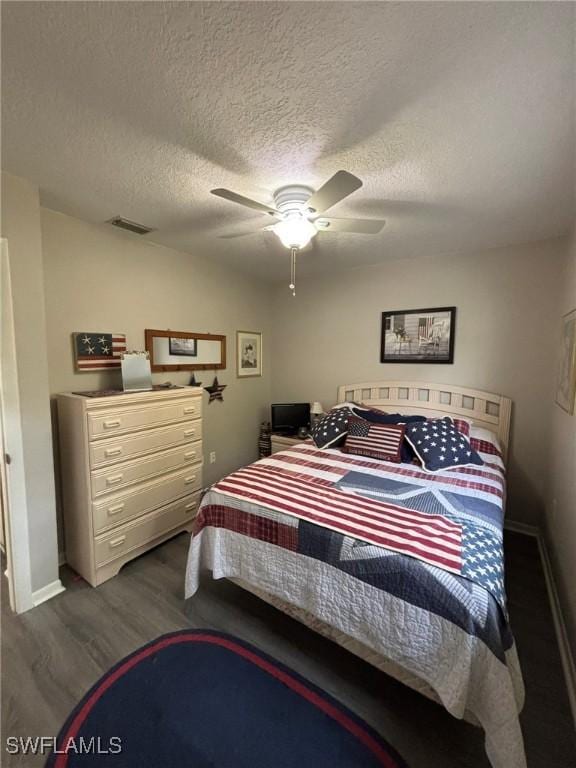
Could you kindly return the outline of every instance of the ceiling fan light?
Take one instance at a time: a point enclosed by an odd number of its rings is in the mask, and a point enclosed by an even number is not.
[[[287,248],[295,248],[300,249],[304,248],[317,233],[316,227],[307,219],[300,216],[296,216],[286,218],[274,226],[273,230],[283,244]]]

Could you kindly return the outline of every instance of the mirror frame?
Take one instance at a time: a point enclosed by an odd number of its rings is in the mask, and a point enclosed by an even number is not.
[[[149,353],[152,372],[184,371],[226,369],[226,335],[219,335],[163,330],[145,329],[145,348]],[[221,363],[197,364],[170,364],[162,365],[155,363],[153,351],[153,337],[182,338],[187,338],[201,340],[220,341],[221,345]]]

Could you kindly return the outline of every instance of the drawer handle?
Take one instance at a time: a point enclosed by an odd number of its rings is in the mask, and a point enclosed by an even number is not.
[[[109,542],[109,547],[112,549],[117,547],[121,545],[125,542],[126,538],[125,534]]]
[[[185,512],[188,512],[194,510],[197,506],[197,502],[192,502],[185,505]]]
[[[197,456],[196,451],[191,451],[184,454],[184,459],[191,459]]]
[[[120,512],[124,509],[124,502],[119,504],[108,508],[107,511],[109,515],[114,515]]]
[[[121,446],[116,448],[110,448],[105,450],[105,456],[108,457],[114,456],[122,454],[122,450]]]
[[[191,414],[196,412],[196,407],[192,406],[190,406],[184,408],[184,414]]]
[[[189,437],[195,435],[196,431],[195,429],[187,429],[189,430],[185,430],[183,434],[184,434],[185,437]]]
[[[115,420],[111,420],[105,421],[103,423],[104,428],[107,429],[121,426],[121,422],[120,418]]]
[[[106,480],[107,484],[112,485],[110,484],[115,484],[119,482],[123,479],[123,474],[119,474],[117,475],[108,477]]]
[[[186,484],[190,484],[196,481],[196,477],[195,475],[187,477],[184,481],[185,483]]]

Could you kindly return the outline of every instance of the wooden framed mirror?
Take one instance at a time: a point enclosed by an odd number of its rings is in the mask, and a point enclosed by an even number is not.
[[[209,334],[163,330],[145,329],[145,347],[150,356],[151,368],[152,372],[206,370],[221,369],[226,368],[226,336]]]

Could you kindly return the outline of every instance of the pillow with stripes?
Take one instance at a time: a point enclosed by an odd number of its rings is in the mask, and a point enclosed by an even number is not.
[[[392,414],[388,414],[371,410],[364,413],[356,414],[369,421],[374,423],[387,424],[408,424],[422,422],[426,421],[426,417],[421,415]],[[401,462],[410,464],[416,460],[416,456],[410,444],[404,438],[401,448]]]
[[[361,418],[351,417],[348,423],[348,433],[343,448],[344,452],[397,463],[401,462],[401,447],[403,442],[406,425],[402,424],[390,424],[372,423]]]

